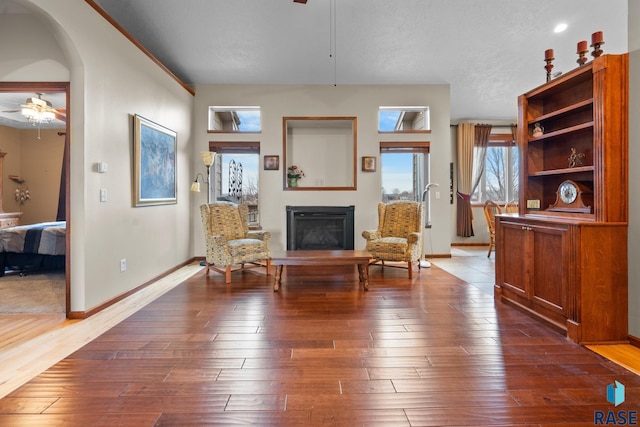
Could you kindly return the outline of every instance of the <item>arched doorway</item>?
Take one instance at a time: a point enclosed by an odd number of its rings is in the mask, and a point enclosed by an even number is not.
[[[65,221],[68,229],[69,223],[69,172],[68,168],[70,153],[68,130],[69,124],[69,90],[70,86],[68,82],[0,82],[0,125],[17,129],[31,129],[31,133],[37,129],[36,138],[40,138],[41,132],[53,133],[55,138],[62,138],[61,143],[63,147],[62,159],[56,159],[47,157],[46,162],[61,161],[62,165],[56,165],[61,171],[57,182],[48,182],[50,190],[59,196],[51,198],[46,206],[46,213],[44,217],[39,217],[35,214],[24,217],[27,223],[40,222],[44,219],[54,221]],[[55,111],[55,116],[50,123],[30,123],[22,113],[22,106],[31,98],[41,99]],[[70,310],[70,286],[69,275],[65,274],[64,310],[66,318]],[[64,257],[64,271],[69,272],[70,261],[69,250],[70,244],[67,231],[65,240]],[[8,179],[9,175],[5,166],[4,179]],[[10,152],[6,160],[11,161]],[[10,187],[5,185],[5,191]],[[35,161],[26,161],[31,164]],[[21,225],[26,224],[22,220]],[[4,196],[5,201],[8,195]]]

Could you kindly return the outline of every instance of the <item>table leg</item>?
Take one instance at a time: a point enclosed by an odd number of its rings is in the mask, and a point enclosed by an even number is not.
[[[368,269],[369,263],[364,263],[366,264],[358,264],[358,269],[360,282],[362,283],[365,291],[368,290],[369,283],[368,280]]]
[[[276,292],[279,290],[281,283],[281,277],[282,273],[283,265],[276,265],[275,268],[275,279],[273,287],[274,292]]]

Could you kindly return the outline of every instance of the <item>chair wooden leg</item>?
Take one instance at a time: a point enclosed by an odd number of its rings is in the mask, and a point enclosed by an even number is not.
[[[227,284],[231,283],[231,266],[229,265],[230,266],[226,266],[225,275],[225,283]]]
[[[206,274],[208,275],[210,270],[210,265],[205,259],[206,270]]]
[[[487,257],[490,257],[493,247],[493,242],[490,242],[490,243],[488,251]]]
[[[270,274],[270,265],[271,263],[270,258],[267,258],[266,263],[266,275],[269,276]]]
[[[412,279],[412,262],[408,262],[408,278],[411,279]]]

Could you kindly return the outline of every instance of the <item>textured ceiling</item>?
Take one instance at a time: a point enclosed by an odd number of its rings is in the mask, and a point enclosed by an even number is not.
[[[451,84],[451,120],[476,119],[516,120],[517,95],[545,82],[544,50],[554,48],[556,56],[554,71],[569,71],[577,66],[576,43],[582,40],[589,40],[594,31],[604,31],[605,53],[623,53],[627,51],[627,0],[569,0],[403,0],[309,0],[306,5],[287,0],[96,0],[110,15],[186,83],[261,84]],[[562,20],[569,25],[565,33],[555,34],[553,28]]]
[[[627,51],[627,22],[628,8],[626,0],[537,0],[533,2],[521,0],[309,0],[306,5],[287,0],[96,0],[114,19],[187,84],[312,84],[336,86],[351,84],[450,84],[452,121],[475,119],[516,121],[517,95],[545,82],[544,51],[552,47],[555,51],[554,72],[566,72],[576,67],[576,43],[581,40],[589,40],[593,31],[603,31],[605,40],[604,53],[622,53]],[[556,35],[552,29],[560,22],[567,22],[568,30]],[[0,98],[0,109],[6,105]]]

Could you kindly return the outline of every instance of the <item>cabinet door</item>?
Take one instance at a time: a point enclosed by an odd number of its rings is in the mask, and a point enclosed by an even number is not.
[[[524,260],[531,258],[526,253],[529,249],[530,245],[527,241],[527,235],[522,224],[509,222],[502,220],[500,223],[501,228],[500,243],[495,246],[500,246],[500,250],[499,254],[502,274],[499,285],[526,296],[527,291],[526,266]]]
[[[546,225],[529,226],[529,231],[533,239],[533,255],[530,259],[531,267],[529,276],[532,301],[538,311],[561,323],[565,323],[566,313],[568,281],[572,274],[569,259],[568,233],[566,226]]]

